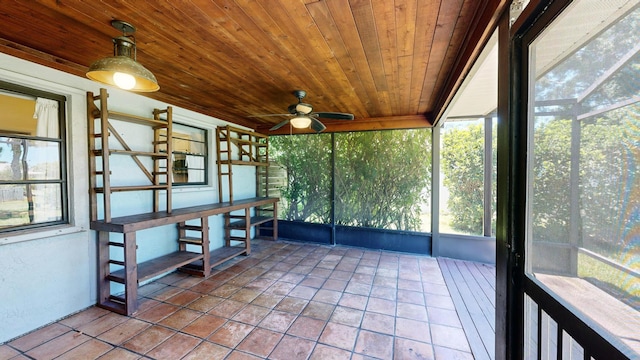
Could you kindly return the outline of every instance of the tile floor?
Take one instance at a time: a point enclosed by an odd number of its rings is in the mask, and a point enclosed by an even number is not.
[[[305,359],[474,359],[436,259],[430,257],[344,247],[331,247],[300,243],[255,241],[251,256],[237,258],[217,267],[209,278],[198,278],[175,272],[139,288],[140,309],[134,317],[122,316],[96,307],[92,307],[0,346],[0,359],[265,359],[287,360]]]

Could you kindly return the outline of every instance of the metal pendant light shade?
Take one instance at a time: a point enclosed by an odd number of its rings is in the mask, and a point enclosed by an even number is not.
[[[95,62],[90,66],[86,76],[92,80],[111,85],[114,85],[123,89],[139,92],[151,92],[159,90],[159,86],[155,77],[149,70],[136,61],[136,48],[135,41],[132,36],[126,36],[127,32],[132,33],[136,29],[131,25],[122,21],[114,20],[111,25],[124,32],[124,36],[113,38],[114,46],[114,56],[101,59]]]

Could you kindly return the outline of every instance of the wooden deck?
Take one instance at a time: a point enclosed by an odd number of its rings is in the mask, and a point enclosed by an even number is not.
[[[475,359],[481,360],[486,359],[495,359],[495,281],[496,277],[495,266],[479,263],[443,258],[437,258],[447,286],[456,309]]]

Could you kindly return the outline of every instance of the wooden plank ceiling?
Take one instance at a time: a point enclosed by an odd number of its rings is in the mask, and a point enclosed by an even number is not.
[[[305,102],[312,104],[315,111],[354,113],[355,121],[323,120],[329,131],[362,130],[429,126],[469,67],[497,21],[497,15],[505,6],[507,0],[273,0],[190,0],[172,1],[152,0],[138,1],[116,0],[5,0],[0,8],[0,51],[80,76],[84,75],[90,64],[100,58],[112,55],[111,38],[122,35],[109,24],[112,19],[126,20],[136,27],[137,60],[156,75],[161,91],[146,96],[264,132],[287,117],[250,117],[259,114],[286,113],[289,105],[298,102],[291,92],[299,88],[308,92]],[[287,133],[291,130],[286,126],[280,130]]]

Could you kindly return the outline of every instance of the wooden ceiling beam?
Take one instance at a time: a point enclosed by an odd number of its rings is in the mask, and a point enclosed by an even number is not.
[[[359,118],[352,121],[334,121],[328,120],[323,122],[326,127],[325,133],[336,132],[366,131],[381,130],[413,129],[416,128],[430,128],[432,125],[431,121],[424,115],[406,115],[404,116],[394,116],[370,118]],[[261,133],[271,135],[306,134],[315,132],[310,129],[293,129],[289,126],[284,126],[276,131],[269,131],[269,127],[265,126],[258,126],[255,130]]]

